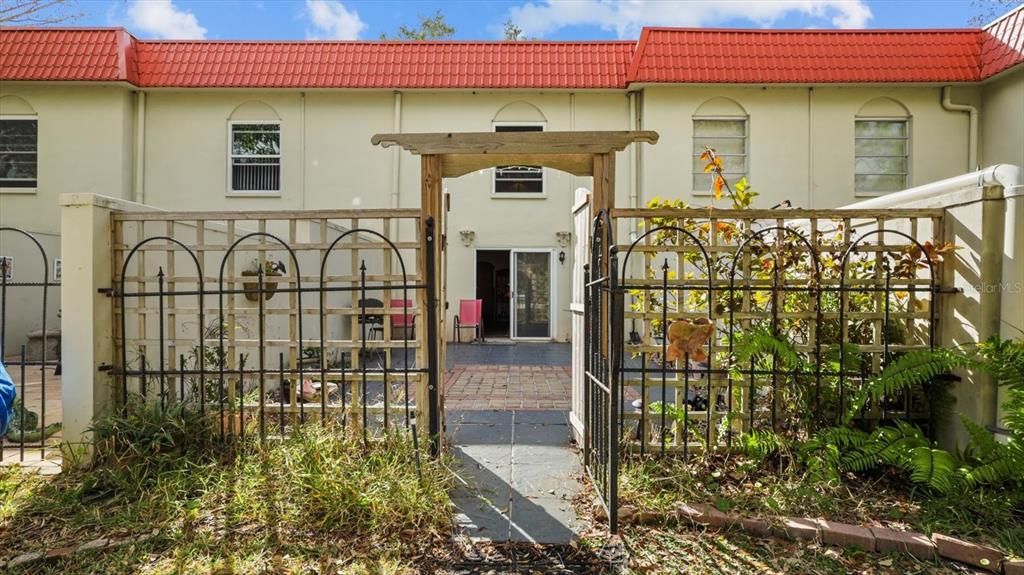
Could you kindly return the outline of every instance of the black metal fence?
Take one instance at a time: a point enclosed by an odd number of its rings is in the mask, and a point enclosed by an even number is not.
[[[4,252],[19,244],[28,248],[23,254],[38,253],[40,271],[36,278],[25,281],[15,279],[12,256],[5,254],[0,261],[0,356],[17,389],[18,398],[14,407],[10,428],[5,436],[0,437],[0,461],[8,457],[7,451],[16,448],[18,461],[25,461],[27,449],[39,449],[41,458],[45,457],[51,439],[59,432],[60,421],[46,410],[48,383],[52,394],[54,383],[51,378],[60,375],[59,357],[51,357],[49,347],[50,342],[49,313],[54,305],[52,289],[61,286],[51,275],[50,259],[41,242],[32,234],[19,228],[2,226],[0,232]],[[42,333],[39,348],[30,354],[24,343],[15,351],[7,343],[12,336],[9,330],[12,298],[16,300],[21,314],[28,313]],[[28,383],[31,378],[32,382],[31,395]],[[38,391],[38,402],[33,400]]]
[[[612,244],[611,221],[606,212],[602,212],[594,221],[592,229],[589,262],[584,269],[584,435],[584,466],[608,515],[611,531],[617,530],[617,501],[620,419],[620,404],[616,353],[621,353],[621,347],[616,344],[621,338],[621,322],[615,320],[621,312],[621,291],[616,287],[617,267],[616,249]]]
[[[365,442],[375,432],[399,428],[409,429],[418,444],[417,410],[439,405],[437,354],[425,352],[430,302],[436,302],[437,280],[432,266],[426,264],[420,277],[400,246],[380,230],[354,226],[329,239],[323,219],[324,236],[298,250],[293,223],[289,241],[264,229],[235,235],[234,223],[217,233],[229,240],[212,250],[210,222],[198,222],[194,241],[168,234],[144,237],[125,252],[114,291],[119,324],[118,345],[119,364],[113,370],[122,406],[136,400],[197,410],[218,418],[221,439],[244,438],[246,433],[258,434],[260,440],[285,434],[307,421],[331,421],[359,429]],[[242,252],[257,252],[253,265],[239,276],[234,272],[236,256]],[[438,449],[441,425],[436,414],[428,419],[431,451]],[[351,261],[351,274],[341,278],[330,266],[343,252]],[[423,222],[424,249],[431,254],[435,240],[433,219]],[[153,265],[141,260],[149,249],[169,254],[150,276]],[[253,319],[255,337],[238,338],[242,316]],[[221,254],[214,277],[208,277],[204,265],[210,252]],[[303,276],[302,266],[315,253],[319,260],[316,276]],[[183,316],[192,316],[198,329],[188,337],[182,337]],[[277,294],[289,298],[285,307],[271,307],[267,302]],[[274,320],[287,317],[289,325],[272,334]],[[368,260],[359,250],[384,254]],[[285,254],[285,260],[273,262],[273,253]],[[177,271],[164,269],[176,260]]]
[[[585,465],[607,508],[614,530],[618,458],[627,455],[679,453],[684,459],[693,451],[732,448],[740,434],[762,431],[805,436],[850,418],[849,400],[887,366],[908,351],[934,348],[937,343],[937,298],[945,291],[940,284],[941,254],[951,249],[941,243],[941,223],[933,213],[908,211],[897,224],[863,214],[837,213],[801,218],[801,213],[770,218],[767,226],[755,216],[720,219],[695,211],[620,210],[595,217],[586,282],[585,329]],[[852,418],[866,428],[893,419],[913,421],[933,435],[937,394],[928,386],[867,402]],[[612,245],[611,231],[616,222],[640,225],[621,226],[619,231],[640,228],[626,245]]]

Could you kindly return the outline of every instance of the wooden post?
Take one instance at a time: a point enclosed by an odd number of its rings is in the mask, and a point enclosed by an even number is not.
[[[441,283],[442,262],[440,228],[443,215],[442,180],[442,158],[437,155],[422,155],[421,160],[421,211],[422,217],[421,234],[422,256],[417,263],[420,269],[420,276],[425,282],[429,276],[433,278],[433,282],[428,282],[428,289],[433,289],[434,293],[422,293],[421,302],[425,311],[425,335],[428,352],[427,357],[429,371],[426,383],[426,405],[419,409],[420,426],[425,425],[430,435],[432,449],[439,449],[441,440],[441,421],[440,402],[442,373],[441,356],[442,339],[444,335],[441,331],[442,304]]]

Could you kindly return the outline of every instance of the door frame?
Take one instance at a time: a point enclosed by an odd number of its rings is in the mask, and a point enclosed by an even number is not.
[[[557,298],[557,270],[554,265],[555,255],[555,248],[532,247],[530,248],[509,248],[510,266],[510,275],[512,295],[512,301],[510,305],[510,338],[519,341],[554,341],[557,328],[556,302]],[[516,305],[515,300],[518,289],[515,261],[516,253],[544,253],[548,254],[549,272],[549,335],[545,337],[526,337],[516,336]]]
[[[557,268],[555,268],[556,248],[550,247],[524,247],[490,246],[476,245],[474,249],[473,266],[473,285],[475,294],[479,251],[509,251],[510,287],[514,295],[510,301],[509,340],[533,342],[555,341],[557,330],[557,298],[558,294],[557,287]],[[515,331],[515,256],[515,252],[544,253],[549,254],[549,275],[550,279],[549,286],[549,337],[518,337],[513,335]]]

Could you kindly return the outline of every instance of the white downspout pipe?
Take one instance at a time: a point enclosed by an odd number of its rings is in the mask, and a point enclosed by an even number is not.
[[[630,181],[629,208],[639,208],[639,152],[642,146],[634,145],[630,147],[630,156],[629,154],[631,176]],[[637,92],[630,92],[627,94],[628,100],[629,126],[629,131],[634,131],[638,130],[638,117]]]
[[[400,186],[401,148],[396,145],[393,150],[391,208],[400,208]],[[401,133],[402,129],[402,93],[395,90],[394,94],[393,133]]]
[[[964,104],[954,104],[951,99],[951,86],[945,86],[942,90],[942,98],[941,102],[944,109],[951,112],[967,112],[969,116],[968,164],[967,169],[969,171],[977,170],[980,167],[977,160],[978,144],[978,111],[976,107]]]
[[[134,162],[134,186],[133,201],[139,204],[145,204],[145,195],[144,191],[145,175],[145,139],[146,131],[145,127],[146,111],[146,93],[142,91],[136,91],[136,110],[135,126],[136,130],[135,139]]]

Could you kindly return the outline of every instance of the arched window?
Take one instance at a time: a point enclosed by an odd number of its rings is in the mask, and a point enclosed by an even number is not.
[[[858,112],[855,119],[855,148],[854,185],[856,194],[867,195],[878,195],[902,190],[909,187],[910,175],[909,169],[910,139],[910,114],[902,104],[890,98],[882,97],[867,102]]]
[[[242,104],[233,111],[228,121],[229,139],[229,191],[237,193],[280,193],[281,171],[281,120],[272,107],[262,102],[251,101]]]
[[[30,192],[36,189],[38,185],[38,118],[35,111],[27,101],[16,96],[5,96],[0,99],[0,190],[11,192]]]
[[[706,147],[714,149],[717,155],[722,158],[724,165],[724,173],[729,182],[735,182],[748,175],[748,115],[744,108],[732,99],[717,97],[704,102],[693,115],[693,141],[692,189],[695,194],[710,194],[712,189],[712,175],[704,172],[705,161],[699,159]]]
[[[493,193],[494,197],[544,197],[544,169],[538,166],[498,166],[494,171]],[[516,101],[506,105],[499,110],[491,122],[495,132],[543,132],[546,125],[546,118],[536,106],[524,101]]]

